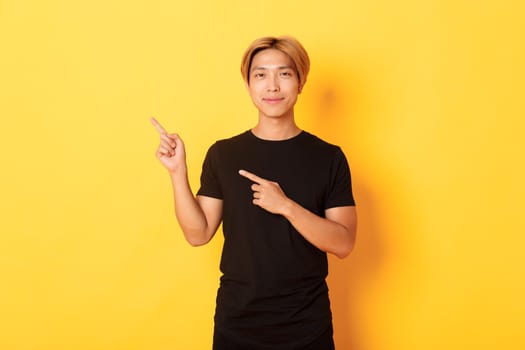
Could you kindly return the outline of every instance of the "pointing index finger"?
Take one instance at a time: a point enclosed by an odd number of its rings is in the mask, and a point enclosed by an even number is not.
[[[261,178],[258,176],[245,170],[241,170],[243,169],[239,170],[239,174],[244,177],[247,178],[252,181],[259,184],[265,181],[263,178]]]
[[[151,117],[150,120],[151,122],[155,127],[160,134],[167,134],[167,132],[155,118]]]

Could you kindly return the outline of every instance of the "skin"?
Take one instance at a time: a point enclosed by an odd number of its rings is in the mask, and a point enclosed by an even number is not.
[[[291,138],[299,134],[302,130],[295,124],[294,107],[301,89],[295,66],[289,56],[276,49],[267,49],[257,53],[253,58],[249,78],[246,87],[258,112],[258,123],[251,131],[259,138],[269,140],[283,140]],[[305,239],[322,251],[344,258],[351,252],[355,244],[357,215],[354,206],[335,207],[326,210],[324,218],[314,214],[286,196],[285,192],[278,183],[240,169],[239,175],[247,178],[252,182],[253,204],[258,206],[272,213],[284,216]],[[160,143],[156,153],[157,158],[168,171],[172,182],[176,217],[187,241],[194,246],[203,245],[210,241],[217,230],[222,219],[222,200],[204,196],[194,196],[189,185],[184,144],[181,138],[176,134],[168,133],[153,117],[151,121],[160,134]]]

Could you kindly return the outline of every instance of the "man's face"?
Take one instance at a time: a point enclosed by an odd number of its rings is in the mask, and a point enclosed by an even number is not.
[[[247,88],[251,97],[253,102],[259,111],[259,116],[272,118],[293,117],[293,109],[300,91],[299,81],[294,63],[288,55],[276,49],[266,49],[257,53],[253,58],[249,74],[249,83],[247,83]]]

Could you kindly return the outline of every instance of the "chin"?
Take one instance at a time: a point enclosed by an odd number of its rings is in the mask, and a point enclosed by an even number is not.
[[[285,114],[265,113],[264,112],[261,114],[268,118],[273,119],[277,119],[284,118],[285,116]]]
[[[282,111],[275,111],[277,110],[270,111],[262,109],[258,111],[263,115],[269,118],[275,119],[279,118],[283,118],[290,114],[294,115],[292,114],[294,113],[290,113],[290,110]]]

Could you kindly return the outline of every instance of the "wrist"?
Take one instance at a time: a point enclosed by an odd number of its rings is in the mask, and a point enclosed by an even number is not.
[[[180,166],[172,170],[171,169],[167,171],[172,179],[177,179],[181,177],[187,177],[187,168],[184,164],[184,166]]]
[[[284,201],[284,203],[281,210],[281,215],[288,219],[289,219],[293,216],[294,208],[296,204],[294,201],[288,198]]]

